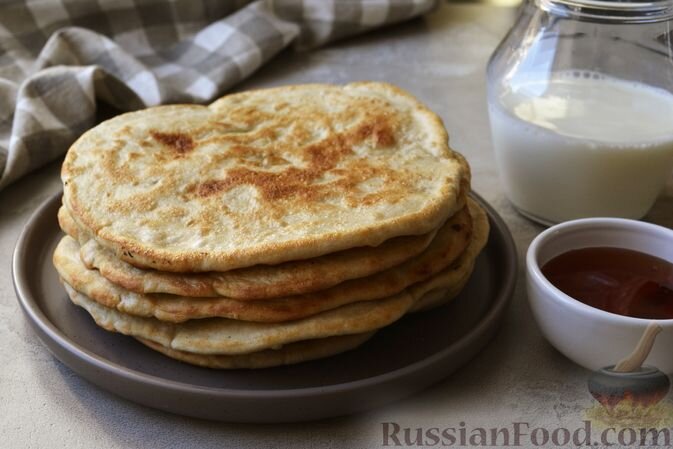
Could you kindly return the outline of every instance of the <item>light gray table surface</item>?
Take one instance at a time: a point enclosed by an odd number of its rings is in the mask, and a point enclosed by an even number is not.
[[[210,422],[160,412],[118,398],[86,382],[54,358],[31,331],[20,310],[12,285],[10,262],[16,240],[32,210],[60,188],[58,161],[0,192],[0,364],[0,448],[47,448],[216,447],[257,448],[380,447],[383,443],[383,423],[394,422],[405,428],[458,427],[462,421],[468,427],[510,426],[517,421],[550,428],[578,426],[593,401],[586,389],[588,372],[565,359],[543,339],[527,306],[522,270],[515,295],[500,331],[484,351],[458,372],[420,394],[372,412],[310,423],[274,425],[247,425]],[[487,199],[505,219],[517,243],[520,262],[532,238],[543,229],[518,215],[506,201],[497,177],[490,139],[485,98],[485,67],[488,57],[514,20],[514,10],[474,5],[445,6],[428,17],[349,40],[309,53],[283,53],[236,89],[304,82],[343,82],[366,79],[394,82],[416,95],[442,117],[449,132],[452,146],[466,156],[473,169],[473,188]],[[673,187],[669,184],[646,220],[673,227]]]

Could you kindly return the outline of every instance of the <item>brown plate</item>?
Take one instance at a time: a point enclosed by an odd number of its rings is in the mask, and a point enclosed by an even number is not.
[[[477,195],[472,196],[488,211],[491,227],[488,245],[477,260],[473,275],[462,293],[448,305],[426,312],[411,315],[380,331],[370,340],[358,349],[329,358],[290,366],[255,370],[218,371],[193,366],[175,361],[147,348],[132,338],[104,331],[96,326],[86,312],[70,303],[51,262],[51,255],[62,234],[58,226],[56,216],[61,200],[60,192],[44,203],[31,217],[17,243],[13,258],[13,275],[17,297],[28,320],[40,339],[59,360],[92,383],[132,401],[174,413],[210,419],[238,422],[282,422],[310,420],[346,414],[373,408],[412,394],[444,378],[476,355],[493,336],[514,289],[517,269],[516,249],[508,229],[496,212]]]

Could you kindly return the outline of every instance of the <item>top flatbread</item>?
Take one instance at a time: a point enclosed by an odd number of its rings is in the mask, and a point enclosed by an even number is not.
[[[375,246],[395,236],[422,234],[432,231],[456,211],[461,179],[468,175],[465,160],[448,148],[446,131],[438,117],[405,91],[384,83],[364,82],[342,86],[322,85],[292,86],[228,95],[207,107],[195,105],[161,106],[118,116],[88,131],[71,146],[63,165],[64,203],[76,222],[104,246],[112,249],[120,258],[136,266],[176,272],[191,271],[222,271],[259,264],[271,264],[314,257],[359,246]]]

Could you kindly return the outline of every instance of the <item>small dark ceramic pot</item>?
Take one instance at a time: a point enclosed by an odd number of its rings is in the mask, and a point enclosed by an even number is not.
[[[641,367],[638,371],[625,373],[613,371],[614,366],[610,366],[599,369],[593,373],[588,382],[589,391],[595,399],[610,411],[619,406],[626,406],[635,409],[647,408],[657,404],[666,396],[670,388],[670,381],[667,375],[656,368],[647,366]]]

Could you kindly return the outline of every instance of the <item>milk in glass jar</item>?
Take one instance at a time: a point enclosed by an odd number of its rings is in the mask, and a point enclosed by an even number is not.
[[[641,218],[651,207],[673,169],[673,61],[671,25],[673,16],[673,1],[627,2],[579,0],[531,0],[522,7],[517,22],[492,56],[488,66],[488,105],[495,155],[502,184],[509,199],[521,213],[539,222],[550,224],[571,219],[596,216]]]

